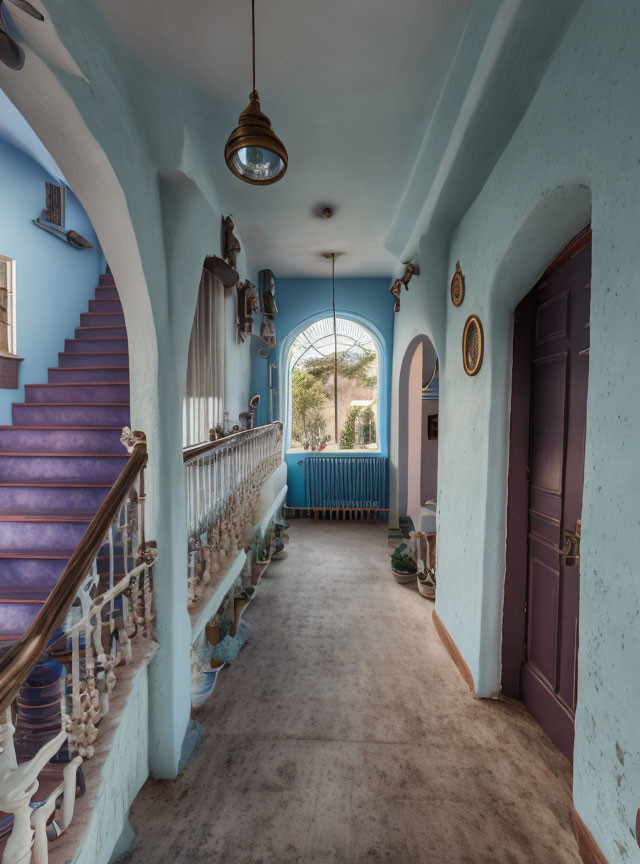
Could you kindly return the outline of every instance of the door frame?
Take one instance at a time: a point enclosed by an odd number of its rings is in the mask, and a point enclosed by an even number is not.
[[[506,562],[503,605],[501,661],[501,690],[504,695],[517,699],[521,698],[520,673],[526,647],[526,602],[529,547],[528,536],[530,411],[536,301],[535,290],[552,273],[592,243],[592,232],[589,224],[565,246],[519,303],[514,312],[513,346],[518,338],[531,334],[532,338],[526,342],[519,341],[518,350],[512,352],[512,370],[507,489]]]

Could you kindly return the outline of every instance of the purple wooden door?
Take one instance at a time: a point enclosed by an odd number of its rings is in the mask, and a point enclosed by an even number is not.
[[[520,672],[520,696],[525,705],[567,757],[572,760],[575,710],[577,697],[577,664],[579,597],[579,561],[565,551],[579,554],[579,542],[574,544],[572,535],[579,535],[583,488],[588,366],[591,247],[587,247],[555,269],[536,287],[530,405],[528,509],[528,558],[525,615],[526,627],[524,659]]]

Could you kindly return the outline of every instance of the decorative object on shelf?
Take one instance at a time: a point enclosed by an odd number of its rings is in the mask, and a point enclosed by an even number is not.
[[[436,360],[431,376],[427,382],[423,383],[422,392],[422,401],[437,401],[439,398],[439,361]]]
[[[260,331],[260,337],[267,346],[271,350],[275,347],[277,339],[273,320],[272,316],[264,314]]]
[[[221,281],[224,287],[229,288],[235,287],[240,280],[238,272],[231,265],[221,258],[217,256],[207,256],[204,261],[203,268]]]
[[[262,294],[263,318],[260,333],[260,337],[270,349],[274,348],[276,343],[276,335],[273,320],[278,311],[275,300],[275,276],[271,270],[266,269],[259,272],[259,283]]]
[[[0,0],[0,60],[7,66],[15,71],[22,69],[25,61],[25,56],[22,48],[9,34],[5,26],[3,15],[3,0]],[[44,16],[27,0],[9,0],[12,4],[33,18],[39,21],[45,21]]]
[[[65,209],[66,189],[64,185],[46,182],[46,206],[39,217],[33,221],[34,225],[52,234],[76,249],[88,249],[93,248],[92,244],[76,231],[70,230],[65,230]]]
[[[427,436],[428,440],[438,440],[438,414],[428,415],[427,422]]]
[[[269,406],[270,414],[270,422],[274,422],[274,404],[276,392],[277,380],[277,365],[273,363],[269,363],[269,398],[270,402]]]
[[[241,245],[234,233],[234,223],[231,215],[222,217],[222,256],[229,265],[235,269],[237,264],[237,257],[241,250]]]
[[[271,270],[266,269],[259,272],[259,284],[262,295],[262,303],[264,314],[269,315],[273,317],[279,313],[275,301],[275,276]]]
[[[272,129],[270,119],[261,111],[259,94],[256,88],[255,57],[255,0],[251,0],[252,22],[252,74],[253,87],[249,97],[249,104],[241,114],[237,126],[230,135],[225,147],[225,162],[234,175],[245,182],[255,185],[266,185],[276,182],[285,175],[288,165],[288,154],[282,142]]]
[[[464,327],[462,344],[463,362],[465,372],[470,376],[474,376],[479,372],[483,362],[484,344],[483,329],[480,320],[477,315],[471,315],[467,320]]]
[[[418,266],[410,262],[405,265],[405,271],[402,277],[394,281],[390,287],[390,293],[395,297],[394,311],[399,313],[400,307],[400,297],[403,286],[408,292],[409,283],[412,277],[419,274]]]
[[[255,425],[255,415],[261,398],[260,394],[255,394],[249,401],[248,411],[240,413],[239,418],[245,421],[245,429],[253,429]]]
[[[461,306],[465,295],[465,278],[460,267],[460,263],[459,259],[456,263],[456,270],[452,278],[450,288],[452,304],[456,307]]]
[[[237,284],[238,304],[238,337],[240,342],[245,342],[245,336],[252,334],[254,315],[260,313],[260,304],[259,295],[256,286],[248,280]]]

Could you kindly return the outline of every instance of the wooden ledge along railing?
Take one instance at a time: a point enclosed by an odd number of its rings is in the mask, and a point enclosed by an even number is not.
[[[26,632],[0,656],[0,844],[5,845],[1,864],[47,864],[49,845],[71,824],[76,798],[85,791],[81,763],[93,756],[101,719],[109,712],[109,698],[116,685],[116,667],[132,662],[132,644],[154,639],[152,570],[157,554],[153,544],[146,544],[144,526],[144,470],[148,459],[145,434],[125,428],[121,439],[131,455],[65,567],[52,592]]]
[[[283,427],[281,421],[242,431],[217,440],[188,448],[184,451],[185,485],[189,547],[188,578],[189,606],[193,607],[201,597],[207,584],[217,579],[241,550],[247,546],[258,512],[262,487],[266,480],[282,461]]]

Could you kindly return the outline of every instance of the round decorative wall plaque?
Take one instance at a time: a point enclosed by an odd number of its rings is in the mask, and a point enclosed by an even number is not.
[[[460,262],[457,260],[456,267],[456,271],[451,281],[451,299],[454,306],[458,307],[463,303],[465,292],[465,279],[460,266]]]
[[[471,315],[467,320],[464,328],[462,344],[463,362],[465,371],[469,376],[473,376],[477,374],[481,367],[483,359],[484,342],[482,325],[477,315]]]

